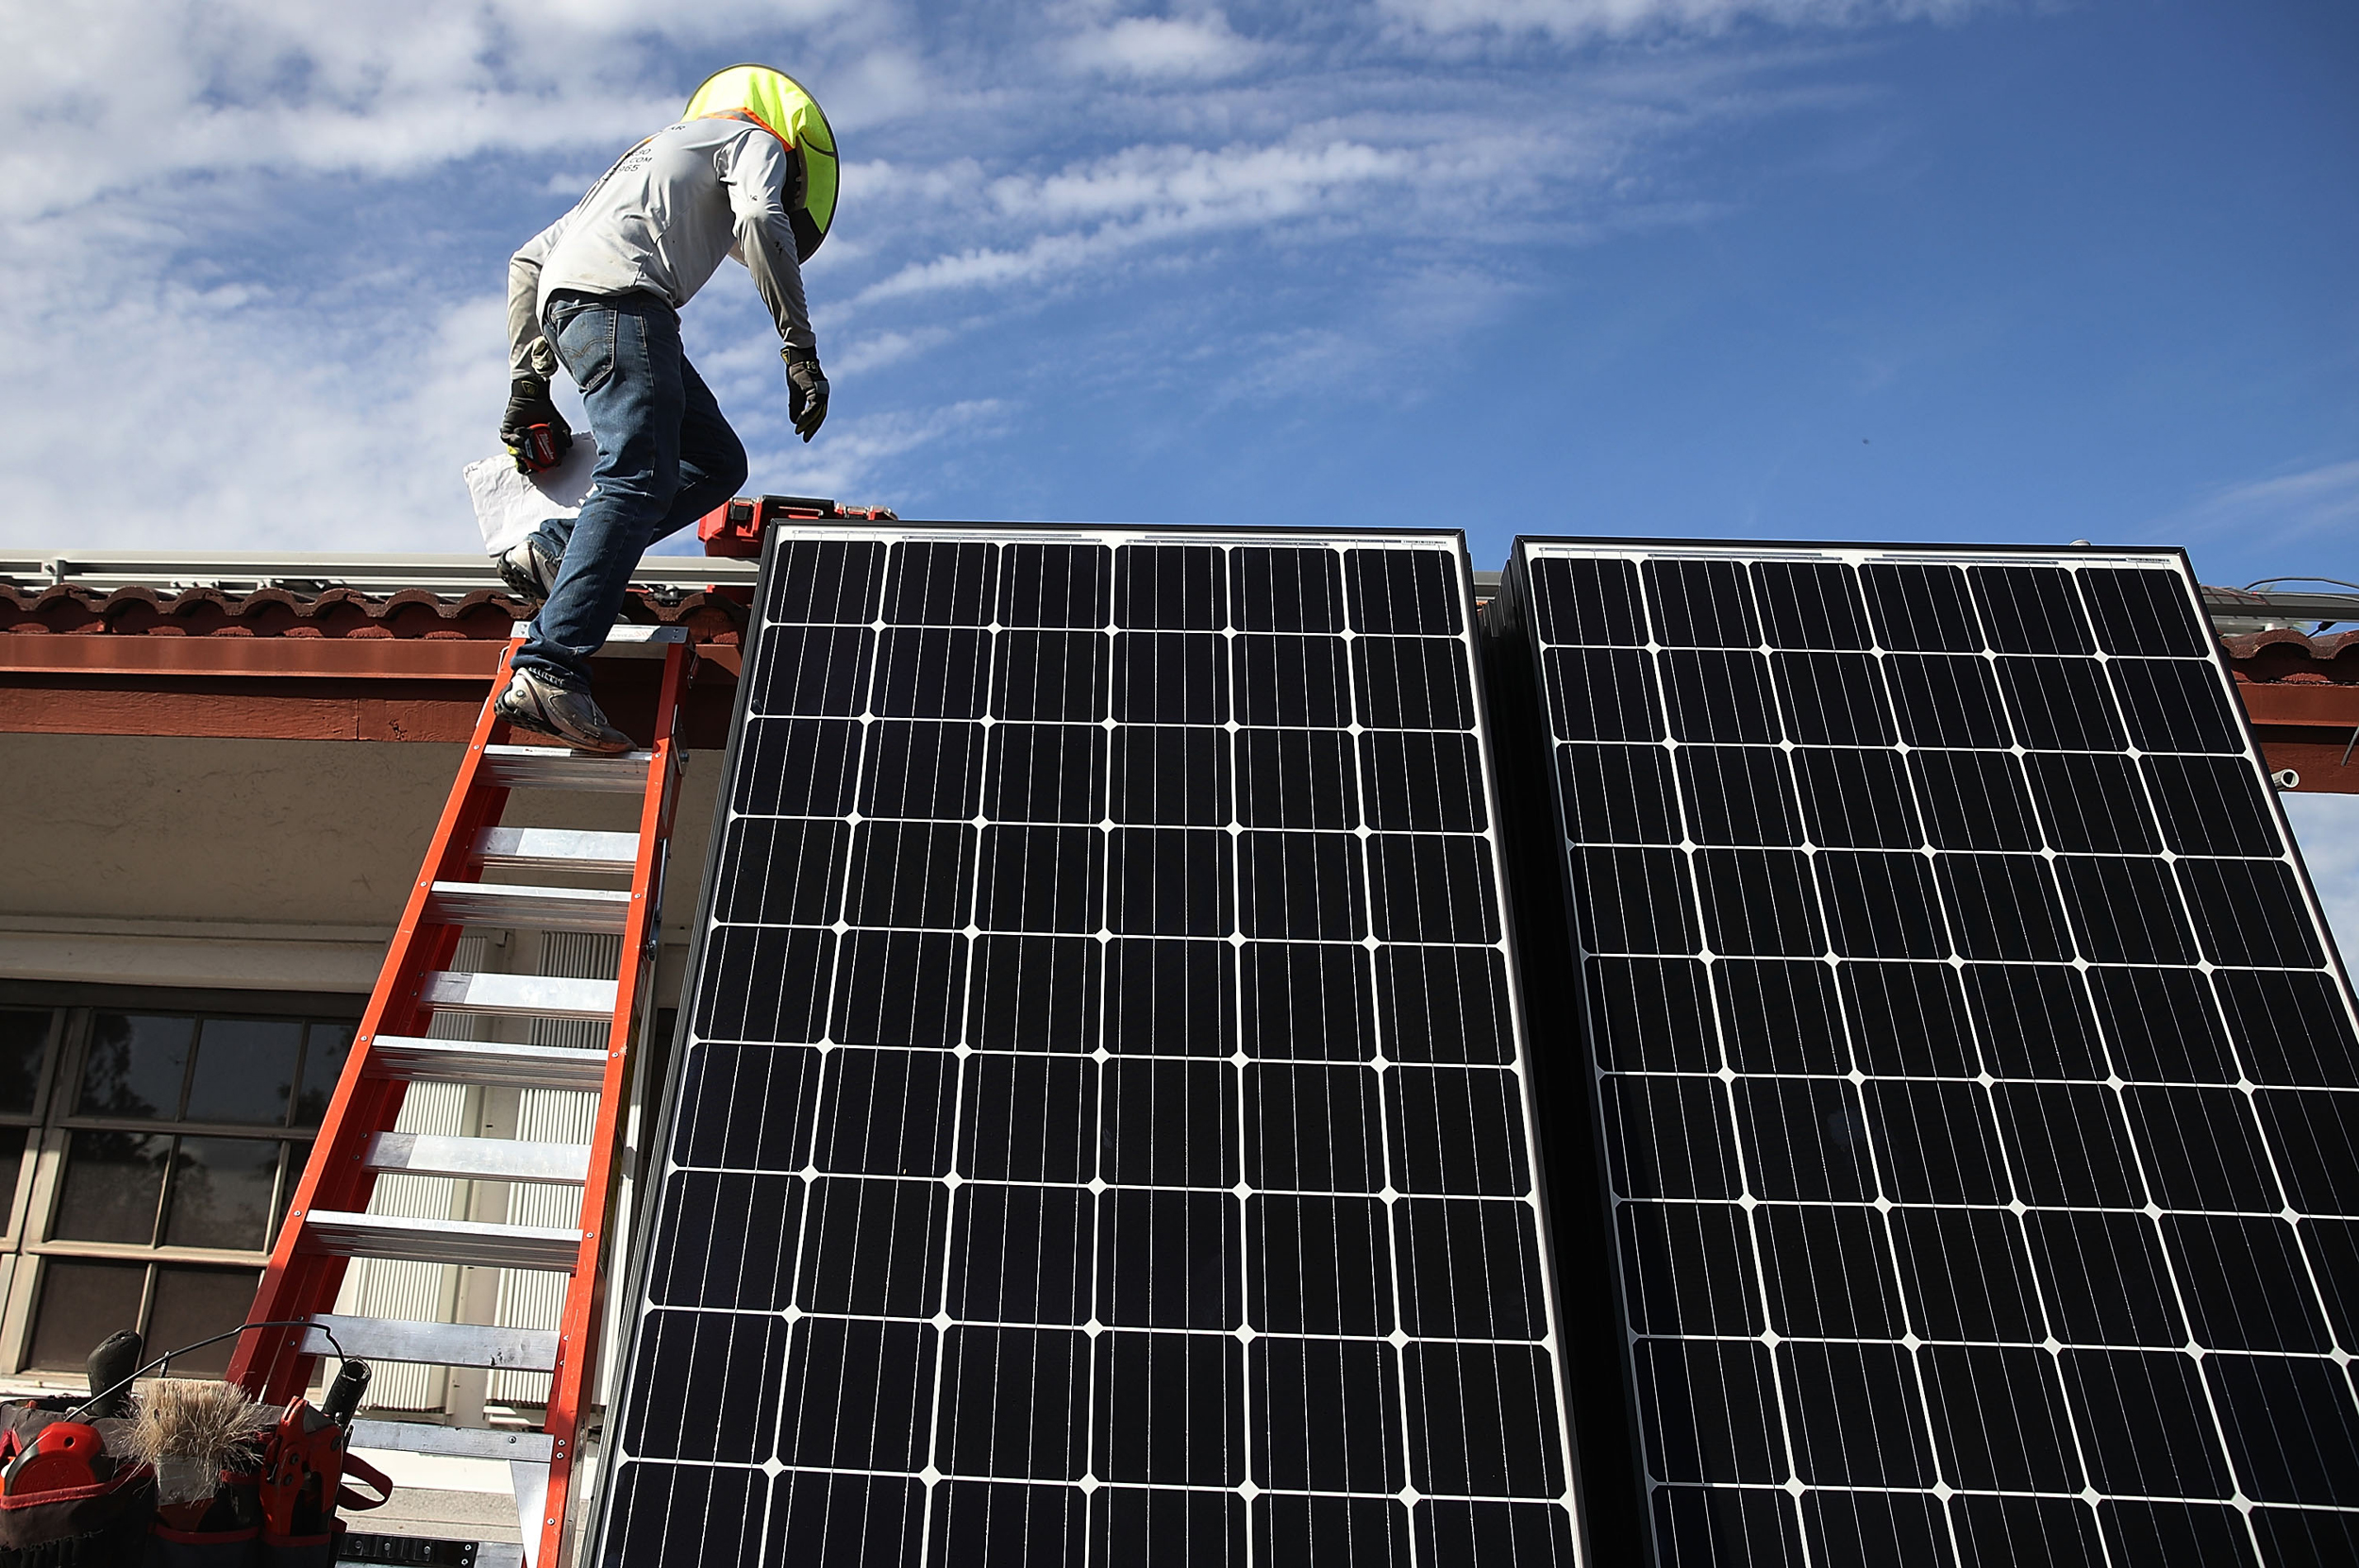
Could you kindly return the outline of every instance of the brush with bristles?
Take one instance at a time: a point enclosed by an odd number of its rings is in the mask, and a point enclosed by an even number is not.
[[[157,1469],[160,1499],[168,1504],[211,1497],[222,1472],[244,1470],[259,1461],[263,1436],[275,1424],[275,1416],[238,1387],[225,1383],[177,1379],[155,1379],[141,1387],[139,1410],[130,1434],[130,1458]]]

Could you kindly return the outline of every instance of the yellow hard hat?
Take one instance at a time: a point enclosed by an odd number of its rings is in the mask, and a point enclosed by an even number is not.
[[[838,191],[838,160],[835,141],[823,110],[810,92],[793,78],[770,67],[741,63],[712,75],[692,94],[682,119],[737,113],[752,118],[802,156],[805,173],[805,202],[789,213],[797,242],[798,259],[808,259],[824,241],[834,216]]]

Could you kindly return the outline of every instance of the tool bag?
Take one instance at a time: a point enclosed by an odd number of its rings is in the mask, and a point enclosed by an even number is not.
[[[142,1561],[157,1501],[155,1476],[149,1467],[122,1464],[111,1477],[98,1484],[0,1497],[0,1568],[135,1568]],[[0,1402],[0,1464],[28,1445],[42,1428],[58,1421],[75,1407],[75,1400],[53,1398]]]
[[[159,1517],[149,1534],[141,1568],[330,1568],[345,1526],[331,1515],[324,1531],[307,1535],[279,1536],[266,1531],[259,1495],[262,1476],[223,1473],[210,1507],[192,1528],[179,1528]],[[335,1501],[338,1509],[365,1510],[380,1507],[391,1498],[392,1482],[381,1471],[347,1453],[343,1460],[344,1476],[368,1488],[375,1495],[340,1485]]]
[[[142,1561],[142,1568],[255,1568],[260,1534],[259,1526],[239,1529],[186,1531],[174,1529],[159,1522],[152,1526]]]
[[[259,1475],[222,1470],[210,1499],[201,1507],[195,1502],[161,1505],[151,1527],[142,1568],[255,1568],[261,1532],[261,1511],[259,1501]]]

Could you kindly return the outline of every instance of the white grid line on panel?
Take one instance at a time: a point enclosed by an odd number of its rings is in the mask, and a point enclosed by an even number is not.
[[[739,920],[714,924],[716,930],[725,925],[730,929],[741,931],[773,931],[794,929],[831,932],[840,939],[866,931],[868,927],[843,921],[836,922],[831,926],[802,927],[791,922],[781,925]],[[969,1114],[962,1097],[968,1093],[968,1076],[962,1072],[956,1075],[960,1082],[951,1091],[953,1107],[948,1136],[954,1140],[963,1138]],[[1483,832],[1475,835],[1485,846],[1484,852],[1492,861],[1495,894],[1503,905],[1504,889],[1497,887],[1497,872],[1494,839],[1497,822],[1496,801],[1485,800],[1486,819]],[[962,1043],[950,1053],[962,1060],[979,1059],[990,1054],[995,1059],[1012,1060],[1029,1059],[1056,1061],[1068,1059],[1061,1053],[993,1053],[972,1052]],[[838,1031],[832,1024],[820,1023],[813,1026],[822,1032],[813,1048],[825,1060],[844,1051],[865,1048],[847,1041],[838,1043],[832,1038]],[[1192,1189],[1155,1185],[1142,1186],[1136,1183],[1110,1184],[1094,1180],[1088,1185],[1091,1192],[1110,1194],[1125,1192],[1137,1192],[1146,1193],[1188,1192]],[[972,950],[963,983],[967,995],[962,999],[969,1008],[976,1005],[976,988],[982,984],[983,969],[979,947]],[[1389,1155],[1384,1152],[1390,1142],[1388,1124],[1390,1112],[1382,1096],[1378,1096],[1375,1107],[1378,1144],[1373,1154],[1380,1159],[1389,1159]],[[1242,1074],[1231,1073],[1231,1114],[1235,1116],[1241,1132],[1246,1127],[1248,1102],[1243,1097],[1245,1081]],[[1239,911],[1239,919],[1244,918],[1243,861],[1241,857],[1232,857],[1229,896]],[[1097,1063],[1101,1069],[1110,1068],[1126,1060],[1136,1062],[1143,1060],[1157,1062],[1177,1061],[1184,1059],[1155,1057],[1144,1059],[1133,1057],[1110,1057],[1102,1046],[1083,1059]],[[1299,1343],[1388,1343],[1397,1348],[1401,1337],[1397,1328],[1391,1335],[1363,1341],[1351,1336],[1325,1335],[1304,1340]],[[664,1154],[665,1176],[711,1168],[676,1162],[676,1158],[683,1144],[682,1140],[676,1138],[666,1147]],[[1554,1417],[1559,1426],[1558,1441],[1569,1465],[1571,1451],[1564,1426],[1565,1418],[1561,1400],[1551,1389],[1548,1395],[1553,1401]],[[1535,1343],[1529,1341],[1459,1341],[1434,1338],[1430,1342],[1438,1344],[1498,1345],[1508,1348],[1524,1348]],[[1368,798],[1369,785],[1362,775],[1364,763],[1357,747],[1346,747],[1353,754],[1351,765],[1355,782],[1359,785],[1364,807]],[[1451,552],[1446,559],[1447,571],[1462,597],[1462,604],[1465,602],[1466,583],[1462,566],[1455,560],[1455,553]],[[891,722],[888,717],[875,711],[879,698],[871,697],[860,716],[873,735],[877,725]],[[973,919],[960,926],[953,915],[948,924],[935,925],[929,924],[929,927],[948,932],[962,932],[969,939],[978,939],[979,933]],[[1467,663],[1471,665],[1470,650],[1471,618],[1461,611],[1462,633],[1456,640]],[[804,813],[792,809],[782,813],[760,813],[739,810],[737,802],[733,798],[728,805],[729,821],[751,819],[759,815],[793,816]],[[991,1185],[1010,1189],[1024,1187],[1046,1193],[1059,1190],[1058,1184],[1052,1182],[1029,1183],[994,1181]],[[1291,1057],[1277,1059],[1281,1066],[1292,1067],[1315,1066],[1330,1059],[1322,1054],[1298,1059]],[[878,659],[870,677],[875,691],[881,692],[889,673],[882,659]],[[807,1186],[818,1174],[807,1160],[796,1166],[789,1159],[791,1172],[802,1176]],[[1503,908],[1500,912],[1501,941],[1476,948],[1473,951],[1503,951],[1506,942]],[[1507,1000],[1514,1033],[1510,1035],[1511,1041],[1520,1041],[1520,1029],[1513,1012],[1516,1003],[1511,993]],[[1286,1489],[1256,1488],[1249,1479],[1237,1494],[1249,1495],[1259,1493],[1276,1493]],[[1513,1060],[1507,1066],[1503,1081],[1512,1082],[1524,1071],[1520,1060]],[[1527,1182],[1525,1191],[1519,1199],[1511,1200],[1528,1210],[1537,1202]],[[939,1515],[937,1510],[929,1507],[920,1529],[930,1533]],[[802,1209],[803,1223],[807,1228],[812,1224],[811,1212],[816,1201],[807,1196]],[[1232,993],[1231,1001],[1242,1012],[1245,999],[1242,993],[1243,973],[1239,968],[1239,991]],[[939,1179],[941,1183],[956,1190],[962,1185],[954,1168],[951,1174]],[[1101,1083],[1100,1116],[1118,1117],[1118,1111],[1104,1101]],[[985,812],[979,812],[969,820],[979,827],[996,821]],[[1094,1376],[1086,1380],[1092,1398],[1101,1397],[1103,1392]],[[1400,1272],[1406,1266],[1397,1251],[1393,1267],[1405,1287],[1406,1276]],[[1108,1010],[1109,1022],[1114,1000],[1110,981],[1102,1004]],[[787,1315],[798,1321],[815,1321],[822,1314],[807,1313],[796,1314],[791,1308]],[[930,1441],[937,1449],[945,1440],[942,1425],[938,1422]],[[1471,1085],[1475,1081],[1470,1072],[1462,1067],[1454,1075],[1459,1081]],[[1419,1071],[1432,1076],[1440,1067],[1452,1065],[1448,1063],[1420,1064]],[[1258,1193],[1259,1189],[1248,1189],[1241,1182],[1236,1185],[1235,1194],[1241,1198]],[[950,1245],[954,1232],[949,1225],[944,1224],[942,1244],[945,1248]],[[1530,1109],[1528,1101],[1520,1106],[1526,1125],[1523,1129],[1529,1141],[1531,1130],[1529,1124]],[[1105,896],[1112,900],[1117,892],[1111,872],[1107,878]],[[692,1037],[690,1051],[701,1050],[706,1041],[703,1033]],[[1327,830],[1291,827],[1284,831],[1302,834],[1306,838]],[[1282,941],[1311,945],[1313,940],[1290,933]],[[938,1357],[935,1362],[936,1381],[941,1380],[947,1359]],[[941,1273],[945,1278],[953,1262],[945,1251],[940,1268]],[[1253,1379],[1248,1377],[1240,1394],[1248,1401],[1252,1396]],[[1101,1216],[1099,1226],[1101,1245],[1110,1232],[1109,1223]],[[1079,933],[1097,935],[1101,951],[1112,933],[1102,929],[1096,933]],[[1487,748],[1487,736],[1483,735],[1478,723],[1475,730],[1478,745]],[[868,1315],[852,1321],[871,1322],[900,1321]],[[938,1472],[929,1463],[925,1477],[929,1487]],[[1290,1189],[1283,1194],[1289,1198],[1316,1196],[1309,1193],[1297,1193]],[[1232,721],[1221,727],[1233,736],[1242,732]],[[788,1467],[798,1473],[834,1473],[806,1467]],[[1486,775],[1481,781],[1486,796],[1494,792],[1492,783]],[[1364,842],[1366,834],[1336,835],[1340,839]],[[1554,1316],[1553,1302],[1546,1302],[1546,1317],[1552,1322]],[[1362,733],[1361,727],[1356,722],[1347,726],[1347,733],[1354,735]],[[789,1265],[789,1276],[798,1276],[803,1270],[802,1266]],[[1365,1065],[1358,1061],[1339,1061],[1333,1064],[1339,1067]],[[995,632],[1004,629],[995,619],[987,629]],[[1552,1355],[1553,1334],[1551,1329],[1545,1342]],[[812,1243],[807,1234],[800,1251],[807,1252]],[[832,819],[839,821],[850,820],[854,813],[842,813]],[[1330,1493],[1312,1492],[1308,1493],[1287,1493],[1295,1495],[1326,1495]],[[1092,1441],[1089,1432],[1082,1432],[1079,1440],[1086,1445]],[[1086,1472],[1081,1491],[1092,1490],[1087,1477],[1093,1471]],[[754,679],[753,660],[749,659],[747,679]],[[922,1318],[916,1321],[942,1321],[944,1314],[936,1313],[932,1319]],[[942,1410],[942,1399],[932,1401],[932,1410]],[[914,1180],[912,1185],[932,1185],[931,1180]],[[871,1176],[860,1178],[864,1182],[875,1182],[878,1177]],[[1432,1079],[1438,1083],[1446,1080],[1451,1075],[1443,1075]],[[1108,1485],[1104,1476],[1096,1477],[1096,1486]],[[1163,890],[1150,883],[1149,894]],[[732,1070],[743,1071],[742,1063],[731,1062]],[[806,808],[812,812],[811,820],[819,820],[815,808]],[[653,1308],[643,1302],[642,1316]],[[1201,543],[1202,540],[1191,538],[1181,542]],[[1327,982],[1323,974],[1319,982],[1323,993]],[[1257,1341],[1267,1336],[1251,1335],[1249,1330],[1245,1333]],[[1560,1495],[1559,1506],[1569,1493],[1568,1490]],[[1032,536],[1018,536],[1023,542],[1030,542]],[[1113,635],[1113,628],[1105,628],[1110,642]],[[1089,1424],[1093,1431],[1099,1424],[1093,1419]],[[887,1476],[908,1472],[876,1472]],[[693,1113],[688,1119],[694,1131],[694,1117]],[[1333,998],[1322,995],[1322,1003],[1331,1002]],[[1232,821],[1230,839],[1234,841],[1235,826]],[[1193,1110],[1183,1109],[1181,1115],[1193,1115]],[[1232,944],[1239,939],[1232,933],[1230,940]],[[1171,1490],[1158,1484],[1150,1489]],[[1367,1194],[1354,1193],[1349,1196],[1364,1198]],[[1222,536],[1222,543],[1229,543],[1229,536]],[[1233,635],[1235,627],[1222,628]],[[1162,657],[1162,646],[1158,644],[1157,657]],[[1503,1200],[1482,1199],[1485,1204]],[[960,1158],[954,1149],[949,1158]],[[1406,1410],[1405,1400],[1397,1408]],[[1521,1500],[1528,1503],[1532,1500],[1527,1495]],[[1211,729],[1216,726],[1204,726],[1197,728]],[[1355,842],[1353,859],[1358,859]],[[906,1079],[903,1093],[909,1093]],[[1405,1493],[1403,1496],[1414,1496],[1414,1493]],[[864,1187],[862,1202],[867,1201]],[[731,1129],[725,1127],[721,1129],[725,1134]],[[754,720],[758,724],[771,721]],[[835,1006],[843,1006],[840,998]],[[1113,784],[1110,774],[1109,788]],[[1352,678],[1347,673],[1345,679]],[[1282,1340],[1289,1336],[1277,1336]],[[1565,1484],[1569,1488],[1569,1476]]]
[[[1599,547],[1581,549],[1560,549],[1551,546],[1531,552],[1535,556],[1560,556],[1581,555],[1595,559],[1611,559],[1635,561],[1649,559],[1664,559],[1667,553],[1634,549],[1617,551]],[[2124,1116],[2116,1122],[2116,1137],[2123,1141],[2132,1161],[2132,1169],[2150,1193],[2154,1191],[2151,1179],[2144,1170],[2146,1159],[2140,1148],[2140,1140],[2128,1137],[2129,1120]],[[2213,1409],[2215,1403],[2209,1379],[2198,1379],[2203,1384],[2206,1413],[2214,1428],[2214,1435],[2220,1444],[2218,1451],[2224,1463],[2234,1449],[2228,1439],[2228,1433]],[[2278,1158],[2257,1123],[2247,1116],[2245,1137],[2264,1152],[2273,1178],[2284,1188],[2283,1174],[2276,1169]],[[1700,966],[1707,977],[1706,995],[1717,997],[1720,987],[1719,972],[1728,959],[1707,951],[1700,956]],[[1975,1042],[1986,1063],[1991,1059],[1989,1043],[1981,1039],[1984,1021],[1969,1007],[1958,1020],[1967,1029],[1967,1038]],[[2320,1322],[2331,1322],[2331,1315],[2323,1312],[2326,1303],[2317,1298],[2315,1259],[2305,1250],[2296,1248],[2295,1255],[2299,1259],[2306,1281],[2311,1285],[2314,1294],[2313,1307],[2321,1310]],[[2150,1243],[2170,1272],[2171,1287],[2184,1312],[2184,1293],[2178,1280],[2176,1260],[2171,1259],[2169,1249],[2163,1245],[2160,1232],[2155,1232]],[[1764,1291],[1767,1290],[1770,1276],[1766,1259],[1760,1252],[1761,1231],[1757,1223],[1748,1223],[1747,1233],[1754,1251],[1754,1264]],[[1822,554],[1790,556],[1786,559],[1829,559],[1830,554],[1841,559],[1848,558],[1853,565],[1871,559],[1926,559],[1904,554],[1885,558],[1877,552],[1833,552]],[[1734,560],[1741,566],[1746,559],[1762,559],[1762,552],[1727,551],[1723,552],[1680,552],[1689,559],[1711,560]],[[2160,821],[2159,806],[2151,797],[2150,782],[2143,769],[2133,769],[2136,776],[2134,783],[2148,812],[2150,821]],[[2103,1069],[2104,1093],[2119,1103],[2126,1082],[2121,1074],[2121,1063],[2116,1062],[2111,1069]],[[2067,1419],[2065,1428],[2074,1442],[2079,1473],[2084,1476],[2094,1474],[2086,1461],[2086,1454],[2081,1453],[2083,1434],[2078,1419]],[[2285,831],[2282,817],[2272,802],[2271,813],[2282,848],[2280,859],[2295,865],[2299,863],[2292,849],[2290,837]],[[2108,1032],[2113,1026],[2091,1017],[2081,1026],[2088,1032],[2092,1043],[2102,1042],[2110,1043]],[[1889,1187],[1878,1168],[1881,1164],[1881,1154],[1871,1145],[1866,1151],[1870,1175],[1880,1190]],[[1835,1006],[1834,1027],[1839,1031],[1847,1031],[1857,1025],[1847,1018],[1849,1002],[1831,998]],[[1947,1464],[1939,1457],[1938,1434],[1929,1428],[1926,1434],[1928,1443],[1927,1455],[1938,1464]],[[2317,926],[2316,901],[2305,885],[2300,891],[2313,927]],[[1687,816],[1687,803],[1677,794],[1682,788],[1675,776],[1671,784],[1674,809]],[[1751,1135],[1738,1131],[1736,1148],[1740,1154],[1748,1157],[1752,1146]],[[1679,851],[1681,862],[1687,865],[1695,863],[1693,844],[1683,842]],[[2091,967],[2075,954],[2069,961],[2058,966],[2072,968],[2076,973]],[[1552,747],[1567,743],[1581,744],[1580,740],[1555,733],[1552,726]],[[1899,1289],[1900,1281],[1896,1277],[1888,1285],[1895,1304],[1906,1298]],[[2209,981],[2204,981],[2197,994],[2204,1004],[2214,1007],[2218,1005],[2211,1002]],[[1650,1073],[1634,1075],[1617,1070],[1610,1076],[1617,1079],[1641,1078],[1660,1076]],[[1919,1387],[1929,1423],[1934,1408],[1933,1401],[1923,1396],[1931,1391]],[[2251,1103],[2252,1080],[2248,1076],[2241,1078],[2247,1106]],[[2249,769],[2256,775],[2261,771],[2258,762],[2246,747],[2245,760]],[[1653,635],[1648,634],[1647,655],[1650,661],[1660,645]],[[2214,973],[2214,965],[2199,961],[2193,968],[2199,975],[2209,976]],[[2210,1026],[2216,1034],[2222,1033],[2222,1022],[2216,1012],[2210,1015]],[[2142,559],[2133,557],[2125,563],[2139,566],[2150,566],[2158,563],[2151,558]],[[1922,798],[1916,802],[1920,821],[1931,822]],[[1757,1213],[1759,1209],[1752,1203],[1740,1198],[1741,1207],[1748,1215]],[[2142,754],[2133,746],[2125,746],[2117,753],[2134,758]],[[2034,1273],[2033,1278],[2035,1290],[2043,1293],[2049,1288]],[[2288,1220],[2300,1217],[2289,1203],[2283,1211]],[[2161,563],[2183,575],[2183,571],[2173,559]],[[1598,1076],[1601,1083],[1609,1076],[1601,1059],[1598,1069]],[[1734,1076],[1724,1066],[1719,1075],[1724,1081],[1733,1081]],[[1665,738],[1662,742],[1665,750],[1676,753],[1679,748]],[[2024,1208],[2018,1196],[2010,1207],[2012,1211],[2022,1212]],[[2042,1204],[2041,1211],[2068,1211],[2049,1204]],[[1887,1075],[1879,1074],[1875,1081],[1921,1081],[1893,1079]],[[2316,1359],[2288,1351],[2285,1356],[2290,1359]],[[1706,1029],[1717,1031],[1716,1008],[1715,1020],[1705,1021]],[[2157,1080],[2141,1078],[2138,1087],[2154,1087]],[[1558,804],[1560,811],[1569,810],[1569,805],[1560,794]],[[1923,1342],[1918,1341],[1913,1331],[1907,1337],[1907,1343],[1912,1346]],[[1773,1305],[1765,1295],[1761,1304],[1763,1310],[1769,1311]],[[2113,697],[2100,687],[2103,699],[2110,707]],[[2172,859],[2166,848],[2163,855],[2155,858],[2164,859],[2167,865]],[[2176,903],[2176,890],[2167,883],[2172,902]],[[2078,1126],[2070,1129],[2075,1139],[2083,1135]],[[1581,952],[1585,967],[1589,951],[1583,942]],[[1653,583],[1648,582],[1642,592],[1651,595]],[[1587,928],[1585,913],[1576,931]],[[2348,1014],[2349,1005],[2347,992],[2343,1001],[2343,1011]],[[2331,956],[2332,948],[2321,940],[2319,945]],[[2184,1209],[2173,1208],[2169,1212],[2176,1214],[2187,1213]],[[1986,1084],[1993,1081],[1986,1070],[1982,1080]],[[1621,1206],[1620,1196],[1617,1193],[1614,1207],[1618,1212]],[[2149,1209],[2158,1214],[2164,1211],[2154,1208],[2150,1198]],[[1535,614],[1533,629],[1537,642],[1538,623]],[[2067,942],[2076,939],[2077,933],[2066,935]],[[2230,1210],[2243,1217],[2250,1217],[2242,1210]],[[1593,1009],[1599,1004],[1594,994],[1591,999]],[[1664,1014],[1666,1023],[1673,1021],[1673,1014]],[[1648,610],[1654,611],[1657,608],[1648,600]],[[2013,755],[2022,755],[2020,746],[2014,748]],[[1856,962],[1868,960],[1854,959],[1837,962]],[[1856,1080],[1860,1077],[1855,1065],[1852,1076]],[[2305,1088],[2304,1093],[2317,1093],[2317,1089]],[[1650,613],[1648,625],[1657,625]],[[2051,1338],[2049,1343],[2051,1351],[2057,1343]],[[1997,650],[1985,649],[1995,659]],[[1778,1339],[1774,1332],[1763,1338]],[[1879,1209],[1890,1208],[1880,1200]],[[1748,1200],[1751,1196],[1748,1188],[1744,1190]],[[1597,1015],[1601,1020],[1597,1026],[1603,1027],[1602,1015]],[[2006,1165],[2015,1164],[2014,1159],[2008,1159]],[[1751,1160],[1747,1157],[1747,1169],[1750,1168]],[[2235,1355],[2242,1356],[2249,1353],[2236,1350]],[[1916,1359],[1912,1353],[1911,1363],[1916,1364]],[[2341,1364],[2344,1358],[2336,1357],[2337,1364]],[[1962,558],[1970,563],[1976,558]],[[2155,1222],[2150,1219],[2146,1222],[2150,1227]],[[2043,1301],[2042,1311],[2049,1310]],[[2060,908],[2056,918],[2063,918]],[[2046,1107],[2041,1107],[2042,1114],[2046,1115]],[[1948,1493],[1945,1476],[1944,1494]],[[1596,710],[1593,705],[1591,711],[1594,718]],[[1585,839],[1578,842],[1585,843],[1591,842]],[[1790,1429],[1786,1439],[1792,1441]],[[2211,755],[2205,752],[2190,755]],[[1916,788],[1912,780],[1910,789]],[[1748,591],[1750,584],[1748,579],[1746,585]],[[1750,1176],[1744,1178],[1749,1184]],[[2074,561],[2077,567],[2083,562]],[[1547,695],[1557,695],[1553,691]],[[1748,1073],[1748,1079],[1755,1076]]]

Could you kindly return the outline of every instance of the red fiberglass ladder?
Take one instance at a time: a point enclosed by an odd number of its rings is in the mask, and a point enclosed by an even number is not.
[[[264,1276],[249,1321],[310,1321],[360,1359],[552,1374],[545,1420],[540,1432],[384,1421],[357,1422],[352,1446],[510,1461],[523,1538],[522,1560],[535,1568],[566,1568],[578,1427],[596,1378],[628,1098],[635,1048],[651,1024],[661,880],[681,769],[676,727],[694,654],[684,627],[618,626],[604,654],[662,658],[650,749],[611,758],[512,742],[488,696]],[[338,1315],[333,1311],[349,1259],[360,1257],[569,1275],[557,1331]],[[410,1083],[591,1091],[600,1094],[592,1141],[586,1145],[420,1135],[394,1130]],[[379,1174],[580,1187],[579,1219],[571,1228],[367,1214]],[[622,959],[612,980],[457,972],[450,968],[467,927],[619,934]],[[318,1327],[253,1330],[243,1337],[227,1376],[274,1408],[305,1392],[330,1343]],[[519,790],[596,791],[640,796],[637,833],[501,826],[510,792]],[[446,1013],[606,1025],[605,1050],[427,1038],[429,1024]],[[608,882],[607,886],[530,886],[483,879],[487,871]],[[474,1560],[484,1568],[516,1549],[490,1545]],[[511,641],[492,691],[503,690],[518,642]]]

